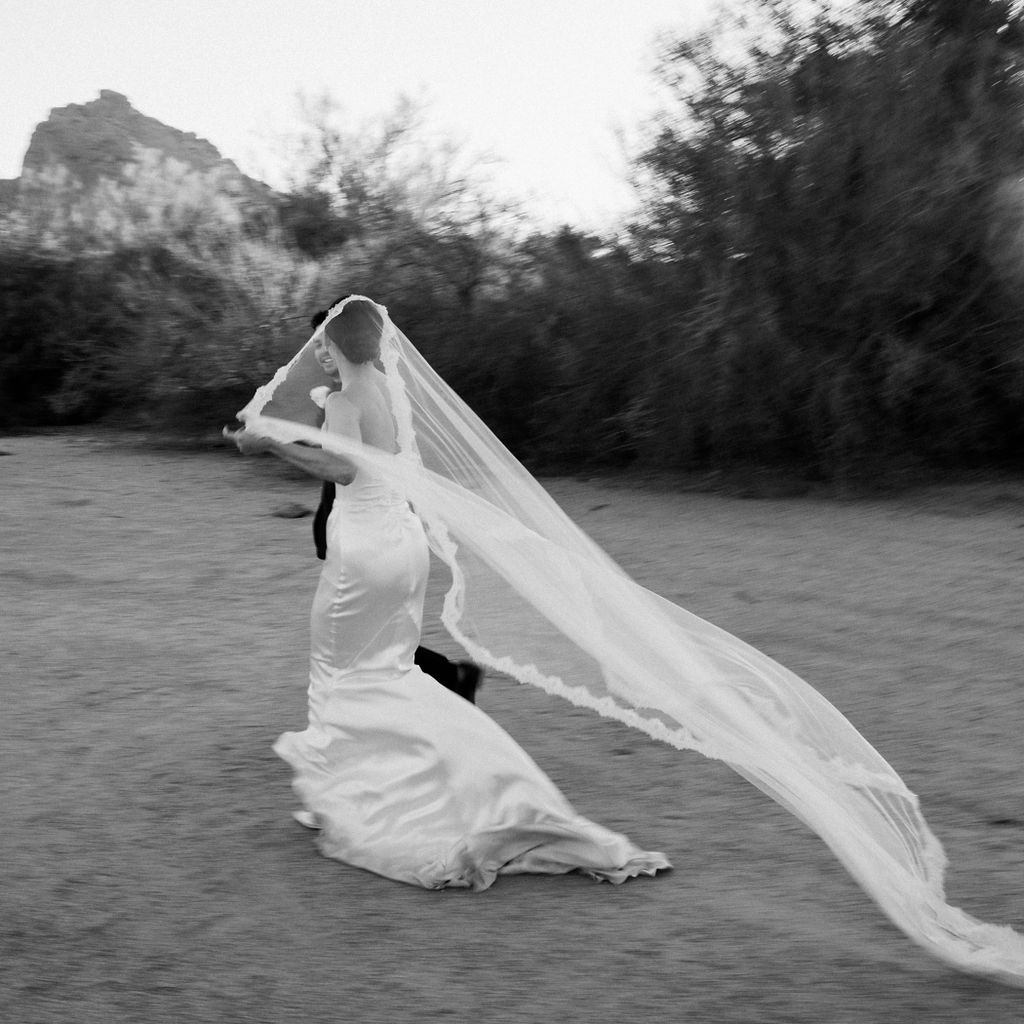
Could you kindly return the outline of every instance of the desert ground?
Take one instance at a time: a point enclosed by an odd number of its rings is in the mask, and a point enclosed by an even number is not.
[[[318,856],[309,834],[294,823],[288,769],[270,751],[278,733],[304,725],[308,610],[319,569],[309,540],[310,518],[289,516],[316,503],[317,484],[229,450],[168,451],[119,434],[71,432],[0,438],[0,761],[4,824],[0,836],[0,1020],[11,1024],[237,1022],[727,1022],[1020,1024],[1024,992],[950,971],[896,931],[808,829],[721,764],[677,751],[509,679],[490,678],[479,701],[552,776],[581,812],[672,858],[673,872],[612,887],[579,876],[503,878],[487,893],[420,891]],[[990,479],[845,501],[821,495],[749,499],[630,480],[552,478],[545,483],[567,512],[641,583],[762,648],[824,692],[902,773],[949,853],[949,900],[980,918],[1024,928],[1024,481]],[[428,642],[451,655],[458,653],[437,624],[438,585],[428,605]]]

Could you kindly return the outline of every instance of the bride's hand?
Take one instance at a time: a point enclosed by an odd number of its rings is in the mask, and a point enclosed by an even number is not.
[[[232,431],[226,427],[221,431],[224,437],[234,443],[242,454],[249,455],[261,453],[270,450],[271,443],[269,439],[250,434],[243,428],[236,431]]]

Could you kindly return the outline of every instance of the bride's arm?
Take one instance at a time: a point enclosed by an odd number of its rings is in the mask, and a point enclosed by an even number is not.
[[[233,441],[243,454],[253,454],[268,452],[322,480],[333,481],[343,486],[350,484],[356,475],[356,466],[345,457],[336,455],[321,448],[298,443],[285,443],[265,437],[250,434],[244,429],[232,432],[225,428],[223,432],[225,437]],[[340,393],[329,395],[325,408],[327,430],[355,440],[361,440],[359,410],[349,399]]]
[[[225,428],[224,436],[233,441],[241,452],[247,455],[268,452],[321,480],[333,481],[345,486],[355,478],[356,467],[347,459],[322,449],[297,443],[285,443],[247,433],[244,429],[232,432]]]
[[[294,443],[286,444],[276,441],[270,441],[267,450],[289,463],[322,480],[333,481],[343,486],[350,484],[355,476],[356,470],[353,464],[345,458],[319,448],[310,447]]]
[[[328,395],[325,404],[325,427],[328,433],[333,433],[362,443],[359,408],[343,392],[335,392]],[[346,476],[332,477],[342,486],[350,484],[356,475],[356,467],[346,460],[342,460],[346,468]]]

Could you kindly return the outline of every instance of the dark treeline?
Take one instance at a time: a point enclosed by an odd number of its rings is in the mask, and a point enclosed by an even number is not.
[[[911,468],[1015,464],[1024,442],[1024,27],[1018,6],[1002,0],[865,0],[844,13],[782,0],[750,0],[743,12],[696,37],[664,41],[659,72],[671,97],[635,161],[640,213],[615,239],[572,230],[529,231],[522,216],[478,186],[460,148],[425,142],[416,108],[404,102],[372,129],[341,133],[322,108],[310,114],[305,160],[272,216],[225,200],[215,182],[155,164],[135,173],[131,187],[86,192],[57,172],[24,182],[0,254],[0,428],[105,420],[215,431],[305,338],[308,315],[345,291],[378,297],[424,354],[511,447],[534,465],[684,468],[777,464],[822,479],[849,479]]]

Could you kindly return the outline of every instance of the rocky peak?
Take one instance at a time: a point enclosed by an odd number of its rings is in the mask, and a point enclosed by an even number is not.
[[[49,118],[35,129],[23,162],[22,175],[58,165],[65,168],[88,187],[102,177],[123,181],[125,169],[137,160],[140,151],[157,151],[202,172],[219,171],[223,179],[230,181],[234,192],[265,200],[271,196],[269,187],[243,174],[232,161],[224,158],[212,143],[189,132],[180,131],[136,110],[124,94],[105,89],[100,91],[98,100],[51,109]]]

